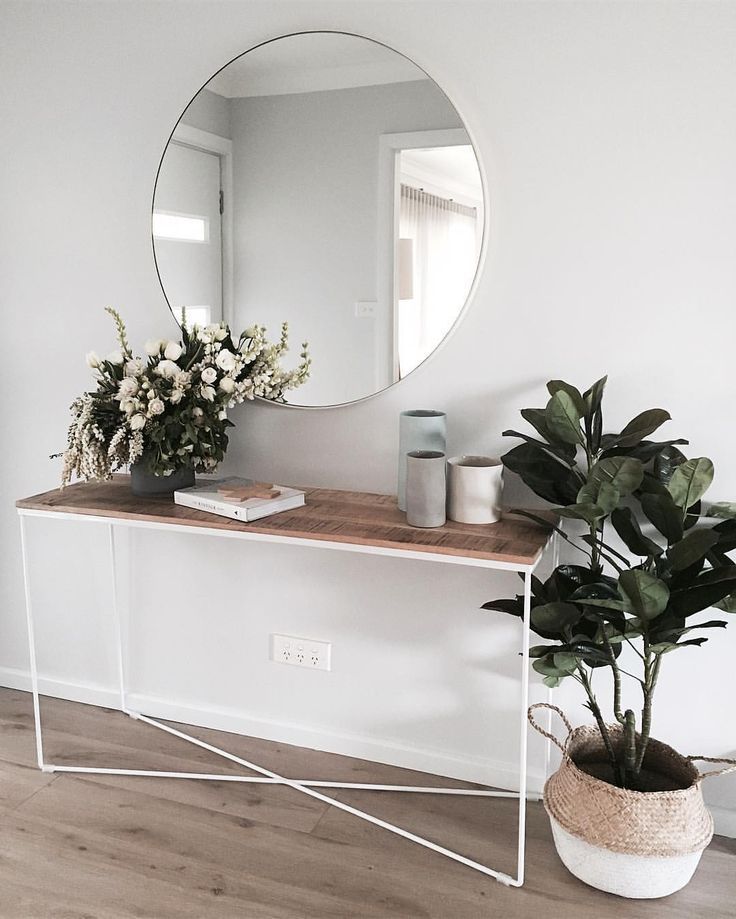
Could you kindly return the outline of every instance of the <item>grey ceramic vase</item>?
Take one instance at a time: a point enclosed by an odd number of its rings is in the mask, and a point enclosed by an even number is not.
[[[398,472],[398,505],[400,510],[406,511],[406,486],[407,454],[412,451],[436,451],[444,454],[446,450],[446,416],[444,412],[432,410],[409,410],[401,413],[400,418]]]
[[[144,497],[159,497],[172,496],[174,492],[179,489],[194,486],[195,482],[195,472],[190,468],[182,467],[168,476],[159,476],[148,471],[142,463],[135,463],[130,467],[131,485],[131,491],[135,496]]]
[[[446,523],[446,458],[444,453],[437,451],[412,451],[407,454],[406,502],[407,506],[407,521],[411,526],[425,528],[440,527]]]

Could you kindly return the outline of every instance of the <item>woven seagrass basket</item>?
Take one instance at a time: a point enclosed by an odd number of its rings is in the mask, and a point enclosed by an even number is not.
[[[545,703],[530,706],[529,720],[536,730],[554,742],[563,753],[560,768],[547,780],[544,790],[544,805],[550,818],[556,847],[560,858],[571,873],[593,887],[628,898],[654,898],[668,895],[688,884],[713,834],[713,820],[703,801],[701,783],[704,776],[720,774],[736,769],[736,763],[731,760],[683,756],[667,745],[653,739],[649,743],[643,765],[643,774],[653,788],[665,790],[639,791],[622,789],[598,777],[605,774],[607,757],[601,736],[596,726],[584,726],[573,729],[562,711]],[[569,733],[562,743],[536,723],[532,714],[537,708],[557,712]],[[701,774],[692,762],[696,759],[729,764],[726,768]],[[623,741],[621,726],[608,727],[615,750]]]

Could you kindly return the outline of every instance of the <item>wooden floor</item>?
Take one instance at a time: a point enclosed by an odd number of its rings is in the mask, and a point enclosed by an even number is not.
[[[716,838],[706,852],[693,882],[683,891],[659,902],[624,901],[588,888],[568,874],[557,859],[542,805],[529,806],[527,882],[522,890],[509,889],[473,871],[288,788],[151,778],[44,775],[35,768],[31,698],[25,693],[0,688],[0,919],[109,919],[128,916],[155,919],[320,919],[436,917],[440,919],[527,919],[734,919],[736,898],[736,841]],[[53,700],[42,701],[48,762],[194,771],[238,771],[222,759],[115,712]],[[516,808],[511,801],[343,791],[340,798],[512,873]],[[190,732],[287,775],[350,781],[427,782],[424,775],[362,761],[201,729]]]

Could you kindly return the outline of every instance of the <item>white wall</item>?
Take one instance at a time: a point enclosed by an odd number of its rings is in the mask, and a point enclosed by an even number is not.
[[[616,427],[642,408],[661,404],[676,418],[669,430],[691,436],[691,453],[711,455],[717,467],[714,499],[735,496],[733,378],[724,357],[736,331],[736,185],[732,179],[736,153],[736,5],[712,3],[179,3],[4,3],[1,10],[4,162],[0,177],[0,286],[4,339],[2,370],[4,388],[1,663],[8,683],[27,668],[17,532],[11,500],[55,485],[59,464],[45,458],[64,446],[67,404],[89,383],[83,353],[113,347],[104,305],[113,302],[128,316],[134,341],[175,332],[156,278],[148,229],[154,175],[166,137],[192,95],[217,67],[247,46],[285,32],[307,28],[342,28],[384,41],[424,66],[456,103],[479,149],[495,202],[486,267],[465,320],[440,353],[399,386],[361,405],[312,413],[257,404],[241,411],[228,465],[263,477],[390,492],[394,486],[398,411],[416,405],[448,410],[451,450],[501,451],[501,430],[518,424],[517,408],[541,403],[544,380],[559,375],[585,385],[604,372],[610,373],[609,426]],[[135,597],[135,623],[149,640],[135,645],[134,689],[203,711],[207,719],[344,748],[480,775],[478,758],[490,756],[500,778],[514,759],[515,624],[477,611],[483,599],[513,590],[513,580],[455,568],[274,547],[241,547],[150,535],[133,540],[133,561],[143,565]],[[53,631],[43,651],[49,676],[112,688],[110,650],[103,642],[107,604],[103,542],[92,526],[33,525],[38,612]],[[732,671],[736,626],[701,649],[673,655],[662,678],[655,733],[687,752],[720,755],[736,748]],[[326,677],[265,664],[266,632],[277,629],[334,641],[335,672]],[[719,782],[720,806],[736,805],[733,777]]]

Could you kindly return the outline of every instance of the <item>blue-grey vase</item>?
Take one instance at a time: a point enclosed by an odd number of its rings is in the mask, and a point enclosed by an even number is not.
[[[398,505],[400,510],[406,511],[406,485],[407,453],[414,451],[423,451],[446,452],[446,413],[434,410],[409,410],[401,413],[400,418],[398,472]]]

